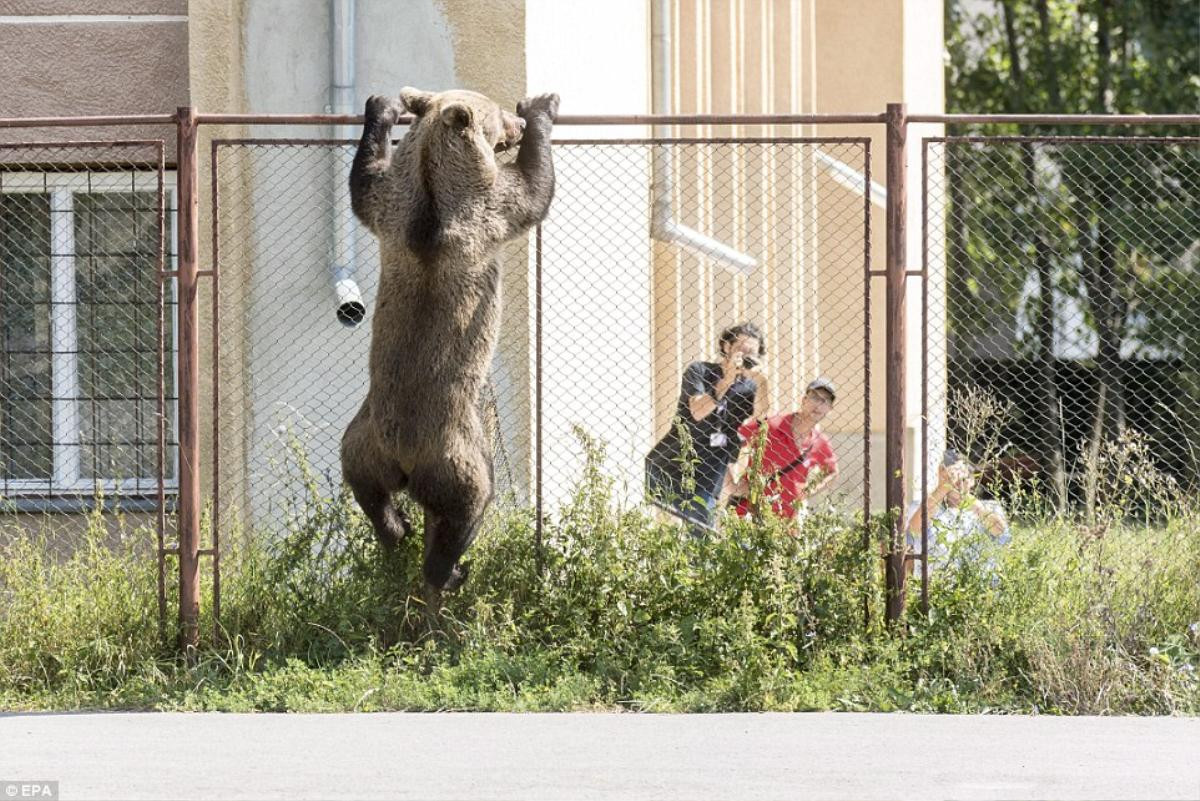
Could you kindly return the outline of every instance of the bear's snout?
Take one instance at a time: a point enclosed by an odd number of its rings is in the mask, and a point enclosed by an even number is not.
[[[503,138],[496,148],[498,150],[506,150],[514,146],[519,143],[523,135],[526,124],[526,121],[522,118],[505,113],[503,123]]]

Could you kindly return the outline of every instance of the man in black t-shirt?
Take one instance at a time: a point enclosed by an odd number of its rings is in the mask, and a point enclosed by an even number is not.
[[[646,481],[648,494],[655,503],[702,527],[711,527],[715,508],[729,465],[736,460],[739,450],[738,427],[749,418],[764,415],[767,396],[765,376],[756,367],[765,353],[762,334],[753,323],[744,323],[726,328],[719,337],[721,362],[694,362],[685,369],[676,414],[668,431],[654,446],[646,458]]]

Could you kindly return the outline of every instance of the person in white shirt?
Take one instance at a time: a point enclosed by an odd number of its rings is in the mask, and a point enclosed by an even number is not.
[[[1002,507],[997,501],[980,500],[973,495],[976,479],[972,465],[959,457],[955,451],[948,450],[938,470],[938,486],[926,497],[924,514],[921,514],[919,497],[909,507],[906,519],[907,542],[911,553],[920,555],[922,543],[922,525],[924,521],[928,534],[930,566],[945,563],[952,543],[964,537],[985,533],[989,534],[997,544],[1004,545],[1010,541],[1009,523]],[[981,556],[977,553],[964,554],[969,558]],[[916,560],[910,560],[910,570]]]

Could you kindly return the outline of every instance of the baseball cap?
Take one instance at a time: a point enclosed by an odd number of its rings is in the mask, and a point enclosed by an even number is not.
[[[826,391],[830,394],[832,400],[836,400],[836,389],[834,383],[829,379],[825,377],[817,377],[808,384],[806,388],[806,393],[818,389],[822,389]]]

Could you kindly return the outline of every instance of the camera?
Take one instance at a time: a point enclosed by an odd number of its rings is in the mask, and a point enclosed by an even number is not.
[[[754,356],[747,354],[743,354],[741,360],[741,367],[744,369],[753,369],[758,365],[758,361]]]

